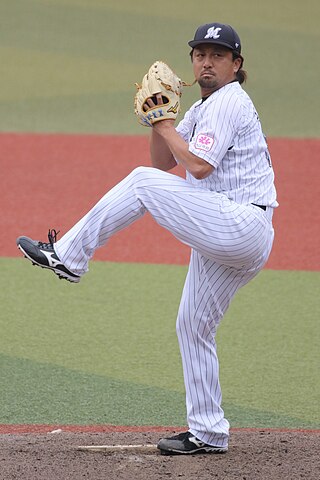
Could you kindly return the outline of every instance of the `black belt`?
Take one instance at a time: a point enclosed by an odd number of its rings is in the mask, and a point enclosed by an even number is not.
[[[256,206],[264,210],[266,210],[267,207],[262,205],[257,205],[259,204],[252,203],[252,205]]]

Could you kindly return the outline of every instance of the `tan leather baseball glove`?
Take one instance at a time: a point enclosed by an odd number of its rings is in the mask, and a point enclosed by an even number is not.
[[[182,93],[182,87],[186,85],[171,69],[167,64],[161,61],[156,61],[151,66],[148,72],[143,78],[141,86],[136,83],[137,91],[134,100],[134,110],[140,124],[144,126],[150,127],[157,122],[168,119],[173,119],[175,120],[180,110],[180,100]],[[159,95],[161,95],[162,103],[159,103]]]

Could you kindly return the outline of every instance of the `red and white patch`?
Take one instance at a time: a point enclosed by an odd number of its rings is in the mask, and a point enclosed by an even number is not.
[[[197,138],[196,136],[195,147],[196,149],[203,150],[207,152],[211,149],[214,143],[214,138],[204,134],[198,134]]]

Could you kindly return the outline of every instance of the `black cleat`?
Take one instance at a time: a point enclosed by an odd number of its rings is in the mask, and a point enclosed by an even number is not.
[[[204,443],[196,438],[191,432],[187,431],[171,437],[169,438],[164,438],[159,441],[157,447],[161,452],[162,455],[194,454],[215,453],[226,453],[228,449],[227,447],[212,446]]]
[[[35,265],[52,270],[60,279],[64,279],[74,283],[78,283],[81,277],[73,273],[63,265],[54,250],[54,244],[58,233],[54,230],[49,230],[48,237],[50,243],[45,243],[40,241],[36,241],[24,236],[19,237],[16,242],[18,247],[27,258]]]

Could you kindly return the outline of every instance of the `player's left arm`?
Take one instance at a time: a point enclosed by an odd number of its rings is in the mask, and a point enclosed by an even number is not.
[[[210,175],[213,171],[214,167],[204,160],[189,151],[188,144],[177,132],[174,125],[174,120],[163,120],[154,124],[152,128],[156,134],[162,138],[175,159],[193,176],[198,180],[203,179]]]
[[[162,137],[156,130],[152,128],[151,136],[150,141],[150,150],[152,166],[161,170],[166,171],[170,170],[175,167],[177,163],[170,149],[165,141]]]

